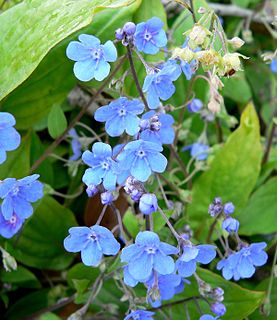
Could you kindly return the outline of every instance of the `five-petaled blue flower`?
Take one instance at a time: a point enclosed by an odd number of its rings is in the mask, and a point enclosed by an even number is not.
[[[144,109],[144,105],[137,99],[129,100],[125,97],[121,97],[118,99],[113,101],[108,105],[98,108],[95,113],[94,118],[98,121],[102,122],[106,122],[105,125],[106,132],[113,137],[120,136],[126,129],[126,133],[132,136],[136,134],[139,130],[139,119],[137,115],[142,113]]]
[[[156,313],[144,310],[136,310],[127,315],[124,319],[125,320],[154,320],[152,316]]]
[[[138,50],[145,53],[150,54],[156,54],[159,50],[159,48],[166,46],[167,42],[167,38],[165,32],[162,28],[164,24],[158,17],[154,17],[145,22],[140,23],[136,26],[136,30],[134,35],[135,45]]]
[[[10,151],[14,150],[19,146],[20,142],[21,139],[19,133],[12,127],[14,126],[16,122],[14,117],[10,113],[4,112],[0,112],[0,164],[2,164],[6,159],[6,151]]]
[[[174,122],[174,118],[170,115],[162,113],[157,113],[154,111],[149,111],[142,116],[141,124],[140,124],[142,132],[141,131],[140,138],[143,140],[151,141],[155,143],[165,144],[169,144],[173,143],[175,135],[174,130],[172,126]]]
[[[181,73],[180,67],[175,60],[169,60],[163,64],[159,67],[157,72],[153,70],[152,72],[147,75],[144,81],[143,88],[143,92],[147,92],[147,101],[150,109],[156,109],[160,104],[160,99],[164,101],[169,99],[175,92],[175,87],[172,82],[178,79]]]
[[[178,293],[182,292],[179,289],[180,285],[182,285],[182,290],[184,287],[184,283],[182,280],[181,276],[176,274],[172,273],[173,274],[163,275],[156,274],[156,276],[153,274],[150,278],[145,284],[147,287],[147,292],[148,300],[152,306],[156,308],[157,307],[161,306],[162,302],[162,300],[168,300],[172,298],[176,293],[176,288],[178,288]]]
[[[39,199],[43,197],[43,184],[37,180],[39,177],[38,173],[18,180],[14,178],[8,178],[0,182],[0,198],[4,200],[1,205],[2,214],[6,220],[10,220],[15,213],[20,219],[25,219],[31,216],[33,212],[33,206],[29,203],[35,202]]]
[[[121,257],[121,261],[127,263],[128,271],[129,275],[134,279],[138,281],[144,281],[148,279],[151,275],[153,271],[155,271],[162,275],[170,274],[174,272],[175,267],[174,260],[169,255],[178,253],[178,249],[173,246],[163,242],[160,242],[158,235],[153,232],[149,231],[145,231],[143,232],[139,232],[135,240],[135,244],[126,247],[122,250]]]
[[[190,244],[186,244],[188,245],[183,245],[183,254],[177,259],[176,263],[176,267],[178,271],[179,274],[183,277],[188,277],[192,275],[196,270],[197,262],[199,263],[206,264],[210,263],[215,257],[216,255],[215,246],[211,245],[200,245],[194,246]]]
[[[164,172],[167,164],[167,160],[165,156],[160,153],[163,149],[161,145],[152,142],[140,140],[136,140],[128,143],[124,148],[122,152],[118,155],[117,160],[119,161],[119,165],[120,169],[125,170],[130,170],[130,174],[135,178],[140,181],[144,182],[148,179],[152,172],[156,172],[160,173]]]
[[[90,227],[73,227],[69,229],[70,235],[64,239],[64,246],[67,251],[76,253],[81,251],[81,258],[84,264],[88,266],[97,266],[99,265],[104,254],[107,255],[116,255],[120,249],[120,245],[115,238],[111,231],[104,227],[97,225]]]
[[[112,158],[112,149],[110,145],[100,142],[95,142],[92,147],[92,152],[88,151],[88,150],[83,153],[82,160],[92,168],[86,169],[85,174],[84,173],[82,180],[87,186],[92,185],[98,185],[103,182],[105,189],[110,190],[115,189],[117,176],[116,177],[117,169],[117,164]]]
[[[24,221],[24,219],[22,219],[19,217],[14,213],[11,217],[11,218],[7,220],[4,218],[0,208],[0,235],[5,238],[9,238],[8,239],[14,236],[20,229]]]
[[[83,81],[87,81],[91,80],[95,78],[97,81],[101,81],[109,75],[110,69],[110,64],[107,62],[112,62],[116,61],[117,57],[117,52],[115,47],[112,41],[108,41],[103,45],[100,44],[100,40],[94,36],[85,34],[81,34],[78,38],[80,42],[76,41],[70,42],[66,50],[66,54],[69,59],[76,61],[73,70],[75,75],[79,80]]]
[[[79,142],[79,137],[75,129],[73,128],[69,130],[69,137],[73,138],[72,139],[71,142],[71,146],[73,154],[70,156],[69,160],[74,161],[78,160],[81,156],[81,146],[82,148],[80,141]]]
[[[273,73],[277,73],[277,58],[273,59],[272,60],[272,61],[270,65],[270,68]]]
[[[264,265],[266,262],[268,257],[267,253],[262,250],[266,247],[265,241],[260,243],[254,243],[249,246],[243,248],[238,252],[232,254],[226,259],[224,259],[218,262],[217,267],[218,270],[222,270],[223,277],[227,280],[229,280],[232,278],[237,281],[241,278],[250,278],[255,272],[255,267]]]

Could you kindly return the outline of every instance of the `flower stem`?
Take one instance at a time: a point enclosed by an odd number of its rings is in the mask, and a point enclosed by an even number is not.
[[[179,235],[174,228],[167,217],[163,211],[159,206],[158,209],[158,210],[166,222],[166,223],[170,229],[172,233],[176,239],[179,244],[180,237]]]

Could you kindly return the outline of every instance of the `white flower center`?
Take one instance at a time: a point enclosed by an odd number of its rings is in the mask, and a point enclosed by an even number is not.
[[[150,34],[147,30],[144,35],[144,39],[147,41],[150,41],[152,37],[151,32]]]

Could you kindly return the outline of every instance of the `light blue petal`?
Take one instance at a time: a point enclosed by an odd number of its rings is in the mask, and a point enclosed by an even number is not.
[[[30,202],[35,202],[39,199],[43,197],[43,187],[44,187],[42,183],[38,181],[34,181],[32,184],[21,188],[19,194],[19,196],[25,199]]]
[[[144,45],[141,51],[142,51],[147,54],[155,54],[159,52],[159,48],[153,43],[150,41],[146,41],[144,44]]]
[[[156,83],[156,90],[158,95],[161,100],[168,100],[175,92],[175,86],[174,86],[169,78],[164,78],[160,83]]]
[[[116,137],[122,135],[125,129],[125,118],[119,116],[115,113],[113,117],[108,119],[105,125],[106,132],[112,137]]]
[[[138,99],[134,99],[127,102],[129,103],[126,105],[126,109],[131,113],[134,114],[140,114],[144,111],[145,107],[143,103],[139,100]]]
[[[14,126],[16,123],[15,119],[13,115],[7,112],[0,112],[0,127],[1,129]]]
[[[264,265],[267,261],[268,257],[267,253],[263,251],[262,251],[258,253],[251,253],[251,259],[253,263],[254,266],[260,266]]]
[[[152,170],[152,171],[160,173],[164,172],[166,168],[167,164],[167,158],[163,155],[160,153],[158,153],[154,154],[152,153],[148,155],[148,161],[150,166]]]
[[[96,46],[100,45],[100,41],[97,37],[90,35],[84,34],[80,34],[82,35],[79,35],[78,39],[84,44],[88,47],[93,48],[98,47]]]
[[[125,124],[126,129],[126,133],[132,136],[138,133],[139,129],[139,118],[136,116],[130,114],[127,118],[126,120],[127,120]]]
[[[188,262],[195,259],[199,253],[199,249],[193,246],[192,247],[188,246],[184,246],[183,251],[183,253],[180,258],[183,262]]]
[[[68,235],[64,240],[64,247],[66,250],[66,251],[75,253],[80,251],[85,248],[88,242],[92,240],[89,240],[87,236],[88,235],[79,235],[81,236],[75,235]]]
[[[40,176],[41,175],[35,174],[28,176],[18,180],[17,182],[18,186],[24,186],[32,184],[33,182],[37,180]]]
[[[144,246],[153,245],[158,247],[160,245],[160,241],[159,236],[155,233],[151,231],[142,231],[144,232],[139,232],[137,236],[136,235],[135,243],[140,246]]]
[[[97,142],[93,144],[92,150],[95,155],[98,156],[105,157],[103,158],[111,157],[112,153],[112,149],[110,145],[105,143],[99,142]]]
[[[115,189],[116,187],[116,183],[117,177],[115,173],[110,170],[110,171],[107,172],[103,180],[103,184],[105,189],[110,191]]]
[[[100,237],[98,241],[101,247],[103,253],[107,255],[115,255],[119,252],[120,248],[120,244],[119,243],[114,237],[110,238],[104,238]]]
[[[150,32],[154,32],[158,31],[162,28],[164,24],[162,20],[160,18],[156,17],[153,17],[146,22],[147,28]]]
[[[159,274],[164,275],[174,272],[175,268],[174,260],[169,256],[164,255],[159,252],[155,252],[157,253],[154,256],[154,268]]]
[[[113,43],[113,42],[109,40],[102,46],[104,53],[105,60],[109,62],[115,62],[117,58],[117,52],[116,48]]]
[[[101,59],[98,64],[95,70],[94,76],[97,81],[101,81],[107,77],[109,75],[110,71],[111,68],[109,63],[102,59]]]
[[[255,268],[251,262],[249,258],[249,257],[245,256],[247,257],[242,256],[238,265],[238,271],[241,277],[244,278],[248,278],[252,277],[252,276],[255,272]]]
[[[168,255],[169,254],[177,254],[179,251],[179,249],[171,245],[164,242],[161,242],[159,246],[160,249],[163,253]]]
[[[131,261],[128,266],[128,269],[130,274],[135,280],[142,281],[149,277],[150,277],[152,270],[153,263],[152,258],[152,256],[145,253],[140,256],[140,257],[136,259]]]
[[[101,261],[103,255],[101,249],[100,251],[98,247],[96,241],[89,241],[84,249],[82,249],[81,254],[81,258],[83,262],[86,266],[93,266],[95,267],[99,265]]]
[[[82,181],[88,186],[92,184],[93,185],[99,185],[102,181],[101,175],[98,175],[95,171],[94,169],[89,168],[88,170],[87,168],[82,178]],[[103,172],[100,173],[104,175],[104,171],[105,172],[102,168]]]
[[[0,147],[0,164],[4,163],[7,157],[6,155],[6,151]]]
[[[75,62],[73,69],[74,74],[76,77],[78,79],[82,81],[88,81],[92,80],[95,76],[95,64],[94,60],[90,59],[87,59],[87,60]]]
[[[18,132],[12,127],[8,128],[0,129],[0,148],[2,148],[6,150],[6,151],[10,151],[14,150],[19,146],[21,139],[21,138]]]
[[[167,43],[167,38],[166,34],[164,30],[160,30],[154,37],[154,41],[156,46],[160,48],[165,47]]]
[[[101,107],[96,110],[94,116],[95,120],[100,122],[104,122],[108,120],[108,119],[113,117],[115,113],[113,109],[110,108],[110,105],[106,105],[106,106]]]
[[[156,77],[156,75],[154,74],[150,74],[146,76],[144,81],[143,88],[142,87],[143,92],[147,92],[150,86]]]
[[[197,255],[196,259],[199,263],[206,264],[210,263],[216,256],[216,247],[212,245],[199,245],[198,244],[197,249],[199,249],[198,255]]]
[[[129,272],[128,269],[128,267],[124,267],[123,276],[124,274],[124,283],[129,286],[131,287],[135,287],[138,283],[138,281],[133,278],[132,277]]]
[[[16,184],[17,183],[15,178],[8,178],[0,182],[0,196],[2,199],[7,196],[7,195]]]
[[[152,173],[148,162],[146,158],[146,157],[141,158],[137,156],[134,163],[133,164],[130,171],[133,176],[138,180],[143,182],[147,181],[147,180],[151,174]]]
[[[179,259],[176,262],[176,267],[178,271],[179,275],[181,275],[183,277],[188,277],[192,275],[196,270],[196,264],[195,260],[189,261],[190,262],[185,262]]]
[[[66,50],[66,54],[68,58],[74,61],[81,61],[86,60],[91,58],[90,50],[81,43],[76,41],[71,41],[73,42],[70,42]]]
[[[1,210],[3,215],[6,220],[8,220],[12,217],[13,213],[13,201],[11,197],[9,196],[7,196],[3,201],[1,205]]]
[[[149,86],[147,94],[147,101],[150,109],[156,109],[160,104],[159,96],[158,95],[153,85]]]
[[[140,256],[140,255],[143,251],[142,249],[134,244],[128,246],[123,248],[121,254],[121,262],[129,262],[135,258]]]

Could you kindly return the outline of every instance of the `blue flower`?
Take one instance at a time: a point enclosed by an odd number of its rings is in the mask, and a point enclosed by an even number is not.
[[[190,150],[190,155],[194,158],[195,158],[199,161],[206,160],[208,156],[208,152],[209,146],[201,143],[194,143],[194,144],[187,146],[182,149],[182,151]]]
[[[172,126],[174,122],[174,118],[170,115],[162,113],[157,113],[154,111],[149,111],[142,116],[141,124],[140,125],[142,130],[140,136],[142,140],[150,141],[156,143],[165,144],[169,144],[173,143],[175,135],[174,130]]]
[[[277,59],[272,59],[272,61],[270,65],[270,68],[273,73],[277,73]]]
[[[248,278],[252,277],[255,272],[255,267],[264,265],[266,262],[268,257],[267,253],[262,250],[266,247],[265,241],[260,243],[254,243],[249,246],[243,248],[238,252],[232,254],[226,259],[221,260],[217,265],[217,270],[222,270],[223,276],[226,280],[230,280],[232,277],[234,280],[238,280],[241,278]]]
[[[203,245],[193,246],[190,244],[183,246],[183,254],[177,259],[176,263],[176,267],[178,271],[179,274],[183,277],[188,277],[192,275],[196,270],[196,267],[197,263],[207,264],[211,262],[215,257],[216,255],[215,246],[211,245]]]
[[[136,30],[134,35],[135,45],[138,50],[145,53],[150,54],[154,54],[158,53],[159,49],[167,45],[167,38],[165,32],[162,28],[164,24],[158,17],[154,17],[145,22],[140,23],[136,26]]]
[[[207,315],[203,315],[198,319],[201,320],[217,320],[218,318],[219,317],[214,317],[210,315],[206,314]]]
[[[81,258],[84,264],[88,266],[97,266],[99,265],[104,254],[107,255],[116,255],[120,249],[120,245],[114,237],[111,231],[104,227],[97,225],[90,227],[73,227],[69,229],[69,234],[64,240],[64,246],[67,251],[75,253],[77,252],[81,252]]]
[[[179,275],[175,274],[161,275],[156,274],[156,278],[153,274],[150,278],[145,284],[147,287],[147,292],[148,300],[152,306],[156,308],[162,305],[162,300],[168,300],[172,298],[176,293],[176,288],[178,288],[182,283],[182,288],[184,288],[183,284],[182,279]]]
[[[120,97],[120,98],[112,102],[108,105],[98,108],[95,113],[94,118],[98,121],[102,122],[106,122],[105,125],[106,132],[113,137],[120,136],[126,129],[126,133],[132,136],[136,134],[139,130],[139,119],[137,115],[142,113],[144,109],[144,105],[137,99],[129,100],[124,97]]]
[[[124,148],[122,152],[118,155],[117,159],[119,162],[119,167],[123,170],[130,170],[130,174],[135,178],[140,181],[144,182],[148,179],[152,172],[156,172],[160,173],[164,172],[167,164],[167,160],[165,156],[160,153],[163,149],[161,145],[152,142],[140,140],[136,140],[128,143]]]
[[[110,71],[110,66],[108,62],[112,62],[116,61],[117,57],[117,52],[115,47],[112,41],[108,41],[103,45],[100,44],[100,40],[94,36],[85,34],[81,34],[78,38],[80,42],[76,41],[70,42],[66,50],[66,54],[69,59],[76,61],[73,70],[75,75],[79,80],[84,81],[88,81],[94,78],[98,81],[102,81],[103,79],[107,77]]]
[[[98,185],[103,182],[105,189],[110,190],[115,189],[117,176],[116,175],[117,171],[117,166],[116,162],[112,158],[112,149],[110,145],[100,142],[95,142],[92,147],[92,152],[88,151],[85,151],[82,156],[82,160],[92,168],[87,169],[84,174],[82,180],[87,186],[92,185]]]
[[[172,82],[178,79],[181,73],[180,67],[175,60],[169,60],[158,68],[159,71],[154,71],[146,76],[143,86],[143,92],[147,92],[147,101],[150,109],[156,109],[160,104],[160,99],[164,101],[169,99],[175,92],[175,87]]]
[[[228,233],[237,232],[239,228],[239,221],[231,217],[227,217],[222,223],[222,229],[226,230]]]
[[[39,175],[35,174],[21,179],[17,180],[13,178],[8,178],[0,182],[0,198],[4,200],[1,205],[2,214],[6,220],[10,220],[15,213],[20,219],[25,219],[31,216],[33,212],[33,208],[30,203],[36,202],[39,199],[43,197],[43,184],[38,181]]]
[[[219,302],[216,302],[211,305],[211,311],[218,316],[222,316],[226,313],[226,309],[225,305]]]
[[[234,212],[235,208],[232,202],[229,202],[225,204],[223,208],[224,213],[228,215],[232,214]]]
[[[151,194],[147,193],[142,195],[139,201],[139,208],[142,213],[146,215],[148,215],[156,211],[157,211],[158,207],[157,199],[155,195],[156,194]]]
[[[6,151],[10,151],[14,150],[19,146],[20,142],[21,139],[19,133],[12,127],[14,126],[16,122],[14,117],[10,113],[4,112],[0,112],[0,164],[2,164],[6,159]]]
[[[156,313],[148,311],[142,310],[137,310],[132,312],[123,319],[126,320],[154,320],[152,316]]]
[[[149,231],[145,231],[143,232],[139,232],[135,240],[135,244],[125,247],[122,251],[121,257],[121,261],[127,263],[129,275],[134,279],[138,281],[144,281],[150,277],[153,271],[155,271],[162,275],[170,274],[174,272],[175,266],[174,261],[169,255],[178,253],[178,249],[166,243],[160,241],[158,235],[153,232]]]
[[[21,228],[24,221],[24,219],[19,218],[15,213],[12,215],[10,219],[6,220],[3,216],[1,210],[0,211],[0,235],[5,238],[9,238],[8,239],[14,236],[20,229]]]
[[[69,160],[74,161],[78,160],[81,156],[81,146],[82,148],[80,141],[79,142],[79,137],[75,129],[73,128],[69,130],[69,135],[72,139],[71,142],[71,146],[73,154],[74,155],[70,156]]]
[[[198,112],[203,106],[203,104],[201,100],[196,98],[194,99],[188,104],[187,108],[189,112],[194,113]]]

